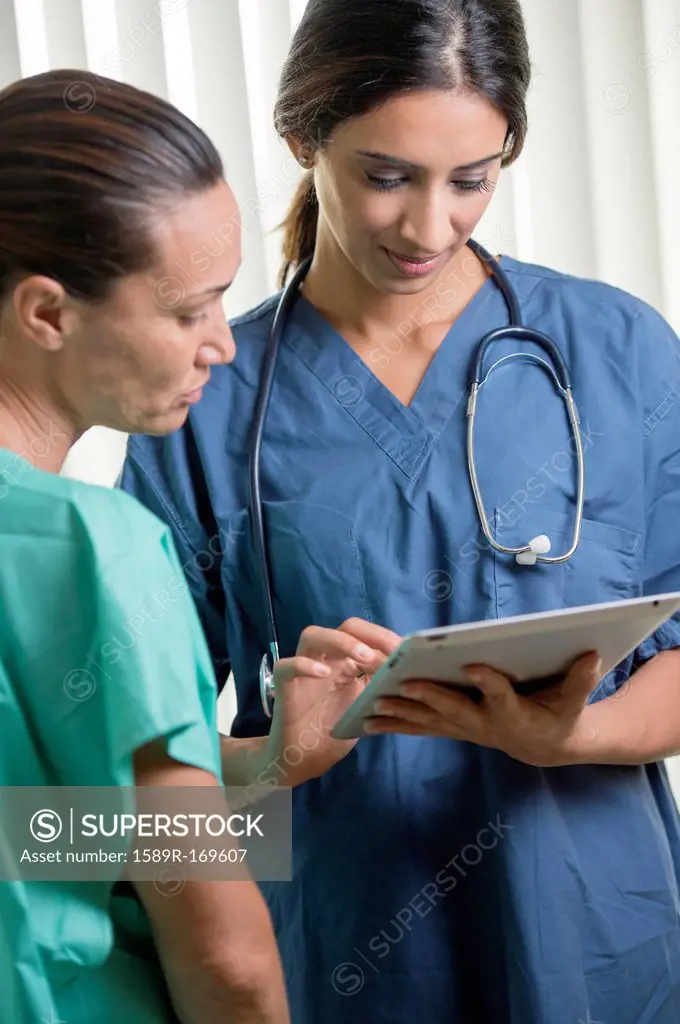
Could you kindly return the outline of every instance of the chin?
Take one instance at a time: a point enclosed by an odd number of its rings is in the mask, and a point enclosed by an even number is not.
[[[434,276],[421,279],[405,279],[401,281],[390,280],[389,285],[389,291],[394,294],[405,295],[418,295],[432,287],[431,286],[436,279]]]
[[[392,276],[382,275],[376,275],[373,282],[378,291],[387,294],[407,296],[417,296],[431,287],[434,277],[429,277],[422,279],[410,279],[406,278],[400,279]]]
[[[162,437],[175,432],[185,424],[188,417],[189,406],[182,406],[177,408],[154,415],[141,416],[133,427],[126,429],[129,434],[146,434],[151,436]]]

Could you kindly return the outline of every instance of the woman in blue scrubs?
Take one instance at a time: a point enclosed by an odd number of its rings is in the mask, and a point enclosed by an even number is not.
[[[587,487],[581,544],[566,564],[523,566],[489,548],[482,533],[466,471],[466,400],[469,363],[483,334],[508,323],[508,308],[484,265],[466,245],[491,199],[502,169],[519,155],[524,140],[530,65],[519,2],[507,0],[310,0],[282,74],[275,125],[307,171],[285,227],[286,269],[314,257],[283,337],[262,448],[261,485],[279,639],[285,655],[309,622],[331,627],[356,614],[398,632],[680,589],[680,368],[678,340],[663,319],[641,300],[604,284],[498,256],[518,296],[525,324],[553,337],[570,367],[585,449]],[[605,679],[587,658],[568,685],[543,698],[516,698],[504,678],[479,670],[480,705],[421,683],[405,702],[391,701],[345,760],[294,793],[295,876],[292,883],[263,886],[276,925],[295,1024],[369,1024],[425,1019],[434,1024],[672,1024],[680,1020],[680,829],[662,758],[680,749],[680,621],[670,620]],[[248,441],[267,342],[279,295],[232,322],[238,353],[231,369],[217,372],[183,429],[165,439],[135,438],[130,444],[123,485],[167,521],[186,559],[218,528],[227,539],[209,591],[195,592],[216,665],[232,667],[239,697],[234,737],[258,737],[270,728],[259,701],[258,668],[267,640],[248,509]],[[497,369],[479,400],[476,451],[479,478],[494,534],[509,546],[547,532],[555,555],[569,547],[575,515],[576,457],[563,405],[546,373],[516,359]],[[496,358],[530,345],[500,345]]]

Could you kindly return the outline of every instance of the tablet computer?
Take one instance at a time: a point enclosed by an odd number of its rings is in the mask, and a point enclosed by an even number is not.
[[[365,736],[361,720],[374,714],[373,704],[377,697],[399,696],[400,683],[415,679],[442,682],[478,696],[479,692],[463,673],[464,665],[486,664],[511,679],[517,691],[526,695],[560,681],[577,657],[596,650],[602,658],[602,677],[617,666],[645,639],[680,608],[680,592],[676,592],[505,618],[487,620],[416,632],[406,637],[376,673],[366,688],[347,710],[333,728],[332,735],[340,740]]]

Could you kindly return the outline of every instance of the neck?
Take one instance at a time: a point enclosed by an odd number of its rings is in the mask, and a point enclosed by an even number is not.
[[[319,234],[312,264],[302,289],[305,296],[330,322],[338,331],[360,336],[367,340],[384,333],[387,328],[394,331],[407,322],[412,328],[405,333],[411,344],[419,345],[418,332],[412,329],[415,321],[424,324],[451,324],[489,275],[486,268],[466,245],[461,248],[427,288],[415,295],[404,295],[381,292],[375,288],[353,267],[335,241],[321,230]]]
[[[21,387],[14,381],[0,373],[0,447],[10,450],[23,457],[36,468],[48,472],[59,473],[70,449],[80,434],[63,412],[50,407],[50,403],[36,391]]]

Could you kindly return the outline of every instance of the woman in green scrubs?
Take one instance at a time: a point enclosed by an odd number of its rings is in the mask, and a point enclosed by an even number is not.
[[[154,96],[81,72],[59,71],[20,81],[0,94],[0,763],[0,786],[249,785],[315,722],[318,743],[281,782],[292,785],[323,772],[350,748],[327,739],[317,723],[336,717],[356,694],[358,667],[369,672],[397,641],[393,634],[352,620],[338,630],[306,629],[296,655],[278,665],[276,718],[269,738],[254,740],[219,739],[216,718],[216,681],[202,630],[168,528],[128,495],[64,479],[59,473],[71,445],[92,425],[162,436],[181,427],[215,365],[230,362],[235,350],[221,301],[241,262],[237,232],[201,276],[201,300],[179,297],[172,281],[217,224],[238,219],[217,152],[202,132],[179,112]],[[268,913],[254,882],[192,882],[172,898],[148,881],[122,889],[112,882],[25,882],[0,879],[0,1020],[9,1024],[157,1024],[161,1022],[283,1024],[289,1020],[284,983]],[[8,846],[0,805],[0,849]]]

